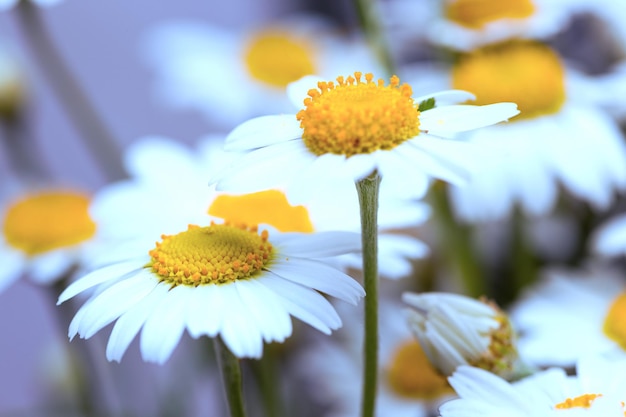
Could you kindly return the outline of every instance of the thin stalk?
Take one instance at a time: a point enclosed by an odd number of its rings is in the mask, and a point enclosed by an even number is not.
[[[100,162],[100,166],[108,181],[114,181],[122,179],[127,176],[120,157],[121,152],[114,137],[100,117],[87,96],[75,80],[76,78],[71,72],[53,43],[53,37],[48,32],[39,12],[38,7],[30,1],[20,1],[16,9],[17,16],[21,24],[22,32],[43,75],[47,77],[49,83],[84,142],[95,159]]]
[[[370,45],[377,57],[389,77],[395,73],[395,66],[384,39],[380,23],[376,16],[374,0],[354,0],[354,4],[361,27]]]
[[[355,183],[358,192],[360,208],[362,239],[364,286],[366,294],[364,302],[365,306],[363,350],[363,360],[362,417],[373,417],[375,412],[376,395],[377,391],[378,361],[378,347],[379,343],[378,332],[378,231],[377,222],[380,176],[376,171],[369,176]]]
[[[221,374],[225,393],[229,407],[231,417],[245,417],[245,412],[242,381],[242,374],[239,359],[229,350],[220,337],[214,337],[215,348],[218,364],[221,370]]]
[[[538,274],[537,265],[537,261],[525,235],[525,221],[524,216],[519,206],[516,206],[513,213],[512,224],[512,257],[513,265],[512,276],[514,280],[513,293],[509,294],[509,298],[503,301],[504,305],[516,299],[523,289],[535,282]]]
[[[279,356],[278,345],[274,344],[270,344],[265,347],[264,355],[260,360],[250,362],[251,368],[255,376],[262,399],[265,410],[266,417],[279,417],[284,415],[279,387],[280,385],[276,378],[278,367]]]

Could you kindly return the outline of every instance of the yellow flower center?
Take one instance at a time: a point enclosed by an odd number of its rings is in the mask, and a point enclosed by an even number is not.
[[[534,13],[535,9],[533,3],[529,0],[457,0],[448,2],[445,12],[447,18],[463,26],[473,29],[480,29],[492,22],[502,19],[521,19],[529,17]]]
[[[612,340],[619,344],[626,351],[626,293],[621,293],[614,301],[610,307],[604,322],[603,329],[604,333]]]
[[[36,255],[52,250],[71,246],[87,240],[95,234],[96,226],[88,214],[89,198],[82,194],[66,191],[49,191],[27,196],[17,201],[8,208],[4,219],[3,232],[6,240],[9,245],[29,255]]]
[[[212,203],[208,211],[210,215],[222,218],[234,223],[253,224],[268,224],[283,232],[297,232],[308,233],[313,232],[313,226],[307,210],[304,206],[294,206],[290,205],[284,193],[277,190],[268,190],[249,194],[239,195],[220,195]]]
[[[573,398],[568,398],[564,401],[555,405],[555,409],[569,409],[577,407],[584,408],[589,408],[593,402],[596,398],[601,396],[601,394],[586,394]]]
[[[451,389],[447,382],[446,378],[437,372],[428,359],[420,345],[417,341],[410,340],[398,347],[393,357],[393,359],[386,373],[389,384],[392,389],[397,395],[408,398],[421,399],[429,399],[436,398],[447,392],[451,392]]]
[[[157,242],[156,247],[149,252],[152,261],[147,265],[162,280],[174,285],[182,284],[192,286],[197,286],[201,284],[221,284],[255,277],[272,259],[274,253],[272,245],[268,240],[269,234],[265,230],[259,235],[256,227],[237,226],[228,223],[222,224],[213,223],[207,227],[189,226],[188,230],[174,235],[162,235],[162,242]]]
[[[530,41],[515,41],[484,47],[462,56],[454,66],[452,72],[452,80],[453,88],[466,90],[475,94],[477,98],[475,104],[489,104],[499,102],[516,102],[521,112],[517,118],[530,118],[557,112],[565,101],[564,68],[556,53],[547,46]]]
[[[275,87],[284,88],[290,83],[306,75],[314,74],[316,72],[312,50],[310,46],[302,41],[293,38],[287,33],[272,28],[258,33],[251,41],[245,53],[245,60],[248,70],[252,77],[259,81]]]
[[[370,153],[379,150],[388,150],[419,134],[419,112],[413,100],[411,87],[406,84],[401,85],[398,76],[391,77],[390,84],[386,87],[382,78],[374,83],[372,74],[365,74],[365,81],[361,80],[362,73],[355,71],[355,77],[338,77],[336,82],[320,82],[317,89],[309,89],[308,96],[304,101],[305,108],[296,115],[304,132],[302,136],[305,144],[312,153],[319,155],[330,153],[349,157],[357,154]]]

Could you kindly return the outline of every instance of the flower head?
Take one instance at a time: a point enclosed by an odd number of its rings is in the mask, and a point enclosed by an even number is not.
[[[59,304],[94,287],[94,292],[77,313],[69,327],[70,340],[77,334],[88,339],[109,323],[116,321],[107,346],[107,359],[120,361],[129,344],[141,329],[141,352],[146,361],[162,363],[169,358],[185,329],[195,338],[205,335],[212,337],[220,336],[235,356],[259,358],[262,354],[263,342],[284,341],[292,332],[290,316],[295,316],[327,334],[341,325],[341,321],[330,304],[317,290],[354,304],[364,295],[362,288],[350,277],[327,265],[321,259],[357,250],[360,246],[358,235],[349,233],[287,234],[227,223],[193,226],[174,235],[166,235],[150,249],[139,241],[132,250],[127,247],[107,259],[118,261],[96,270],[69,286],[59,297]]]
[[[492,303],[454,294],[440,293],[427,293],[423,294],[403,293],[403,300],[413,308],[407,311],[409,324],[414,335],[421,344],[434,366],[445,375],[450,375],[459,365],[471,365],[486,369],[508,379],[513,378],[521,371],[515,340],[516,336],[506,315]]]
[[[326,82],[314,77],[306,77],[290,86],[288,91],[295,104],[303,99],[304,107],[294,116],[266,116],[250,120],[235,128],[226,140],[226,150],[249,151],[228,168],[218,181],[218,189],[247,192],[274,187],[288,179],[288,194],[297,201],[302,193],[311,194],[322,184],[343,179],[352,182],[361,179],[378,169],[384,178],[395,177],[403,186],[407,195],[423,195],[429,180],[433,177],[460,183],[467,179],[467,166],[473,162],[466,144],[441,138],[455,133],[493,124],[518,114],[515,104],[502,103],[485,106],[452,105],[437,107],[438,101],[458,102],[474,98],[471,94],[461,91],[446,91],[429,96],[413,98],[411,87],[393,76],[387,86],[383,80],[375,80],[373,75],[355,72],[354,76],[338,77],[336,82]]]

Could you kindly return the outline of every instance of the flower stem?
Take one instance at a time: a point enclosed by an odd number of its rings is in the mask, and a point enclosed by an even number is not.
[[[380,175],[375,171],[367,177],[356,182],[356,187],[358,192],[360,208],[362,239],[364,286],[366,294],[365,301],[365,308],[363,350],[364,358],[362,396],[362,417],[374,417],[377,388],[378,360],[378,234],[377,222],[379,185],[381,180]]]
[[[51,87],[57,96],[61,105],[65,107],[66,113],[71,119],[80,136],[96,160],[100,161],[100,166],[109,181],[121,180],[127,176],[120,157],[120,151],[114,138],[86,95],[77,82],[55,46],[51,34],[46,31],[46,26],[39,13],[37,6],[29,1],[19,1],[16,11],[21,24],[23,34],[32,51],[32,55],[38,62],[43,74],[47,77]]]
[[[377,57],[379,61],[383,66],[389,77],[395,73],[395,66],[390,54],[389,49],[385,44],[384,38],[380,27],[380,23],[375,14],[374,5],[372,0],[354,0],[354,4],[361,27],[370,45]]]
[[[223,384],[229,407],[231,417],[245,417],[245,411],[243,395],[242,376],[239,360],[228,348],[219,336],[214,338],[215,349],[217,357],[218,365],[220,366]]]

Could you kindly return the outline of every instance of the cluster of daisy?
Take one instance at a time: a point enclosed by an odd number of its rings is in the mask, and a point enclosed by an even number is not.
[[[380,18],[376,25],[363,21],[363,33],[349,37],[322,18],[302,15],[241,34],[195,22],[164,23],[146,35],[140,50],[156,75],[156,99],[172,107],[200,110],[213,130],[192,147],[162,136],[141,137],[126,148],[122,157],[123,177],[88,194],[69,187],[6,185],[0,215],[0,299],[21,278],[53,292],[59,310],[71,309],[68,337],[90,339],[110,326],[110,333],[100,355],[120,364],[136,340],[142,360],[162,365],[181,356],[190,368],[221,376],[228,406],[212,396],[210,413],[241,417],[258,405],[268,416],[539,416],[560,414],[610,416],[626,415],[626,282],[622,256],[626,253],[626,217],[623,213],[626,182],[625,102],[606,98],[626,86],[626,35],[610,0],[591,5],[573,0],[428,0],[416,11],[408,0],[390,0],[364,14]],[[0,49],[0,120],[10,127],[25,109],[21,71]],[[590,57],[575,55],[577,24],[604,21],[616,50]],[[23,2],[0,2],[0,8],[36,8]],[[607,54],[613,60],[601,69],[587,67]],[[254,394],[242,391],[242,379],[252,376]],[[170,381],[165,390],[185,394],[179,381]],[[213,347],[185,340],[212,338]],[[400,41],[373,53],[392,36]],[[416,44],[427,58],[414,60]],[[218,359],[203,357],[208,350]]]

